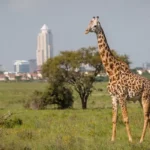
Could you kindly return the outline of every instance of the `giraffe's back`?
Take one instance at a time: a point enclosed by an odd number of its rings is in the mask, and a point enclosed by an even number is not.
[[[148,80],[148,79],[138,75],[134,74],[130,72],[131,73],[124,73],[120,74],[120,76],[118,80],[110,82],[108,86],[108,90],[111,95],[115,95],[117,96],[122,95],[126,96],[127,100],[131,100],[133,101],[140,100],[142,96],[143,92],[143,91],[148,93],[146,94],[150,96],[150,80]]]

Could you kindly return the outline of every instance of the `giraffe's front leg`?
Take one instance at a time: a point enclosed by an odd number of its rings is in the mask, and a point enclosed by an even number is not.
[[[145,135],[147,126],[148,126],[148,121],[150,124],[150,119],[149,121],[150,117],[150,104],[149,100],[143,98],[142,101],[143,108],[144,118],[144,122],[142,134],[140,139],[140,143],[142,143]],[[149,126],[150,128],[150,125]]]
[[[116,96],[112,96],[112,136],[111,141],[114,141],[116,136],[116,126],[117,120],[118,106],[118,102]]]
[[[126,129],[128,136],[129,141],[132,142],[131,131],[130,132],[129,122],[127,108],[126,103],[126,99],[124,97],[120,97],[119,101],[121,108],[123,120],[126,126]]]

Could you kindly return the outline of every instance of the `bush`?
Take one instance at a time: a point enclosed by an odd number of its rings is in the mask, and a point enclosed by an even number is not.
[[[51,105],[55,104],[59,107],[57,108],[63,109],[72,107],[73,103],[73,97],[72,90],[71,90],[67,87],[60,85],[59,86],[55,84],[50,84],[44,92],[38,91],[37,90],[33,92],[33,93],[27,100],[26,102],[25,100],[25,108],[36,109],[45,109],[47,105]]]
[[[98,82],[108,82],[109,79],[108,76],[97,76],[96,78],[95,76],[95,81]]]
[[[26,99],[28,100],[25,100],[25,105],[24,106],[25,108],[36,109],[44,109],[45,105],[44,104],[43,96],[43,92],[36,90],[32,93],[33,94]]]
[[[64,86],[60,86],[62,85],[58,86],[53,84],[51,84],[44,93],[43,96],[45,105],[46,104],[57,104],[58,106],[58,108],[63,109],[67,108],[72,107],[73,103],[73,96],[72,91],[68,88]]]
[[[22,125],[23,122],[22,121],[20,118],[13,118],[15,119],[6,120],[3,125],[4,127],[8,128],[12,128],[17,125]]]
[[[150,79],[150,73],[149,75],[148,71],[144,71],[146,72],[143,72],[142,76],[148,79]]]

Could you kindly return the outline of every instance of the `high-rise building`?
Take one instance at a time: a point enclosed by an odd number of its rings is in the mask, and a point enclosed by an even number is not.
[[[32,59],[28,60],[29,62],[29,72],[32,73],[36,71],[37,69],[36,59]]]
[[[41,70],[41,66],[42,66],[44,62],[46,62],[48,58],[53,57],[53,37],[51,32],[47,26],[48,25],[44,24],[41,29],[41,31],[38,35],[37,40],[37,49],[36,53],[37,61],[37,70]]]
[[[29,71],[29,62],[25,60],[16,60],[14,63],[14,72],[21,73],[28,73]]]
[[[0,72],[4,72],[4,68],[2,64],[0,64]]]

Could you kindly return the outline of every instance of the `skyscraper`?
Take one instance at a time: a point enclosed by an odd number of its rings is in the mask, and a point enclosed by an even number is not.
[[[37,49],[36,53],[37,59],[37,70],[41,70],[41,66],[42,66],[44,62],[46,62],[48,58],[53,57],[53,37],[51,32],[48,28],[46,24],[44,24],[41,29],[41,31],[38,35],[37,40]]]
[[[36,71],[37,70],[37,66],[36,59],[32,59],[28,60],[29,62],[29,72],[32,73]]]

